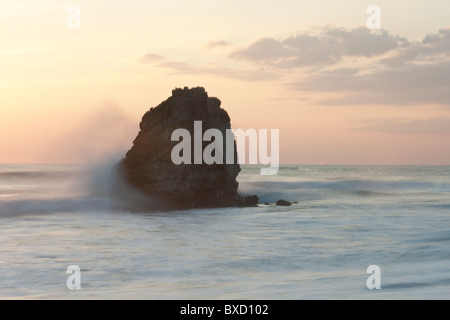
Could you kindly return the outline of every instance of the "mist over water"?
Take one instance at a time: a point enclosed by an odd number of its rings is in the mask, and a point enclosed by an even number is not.
[[[49,146],[42,151],[42,158],[60,163],[72,163],[107,164],[111,161],[119,161],[131,146],[130,142],[135,138],[139,130],[139,119],[134,119],[126,113],[122,107],[113,102],[107,102],[96,108],[77,125],[73,127],[68,127],[65,132],[63,131],[49,143]]]
[[[12,217],[20,215],[37,214],[48,214],[62,212],[83,212],[100,210],[105,211],[123,211],[148,210],[152,208],[152,201],[137,190],[126,183],[118,173],[117,168],[120,161],[120,156],[112,156],[107,160],[81,165],[3,165],[0,171],[0,177],[2,184],[0,191],[0,217]]]
[[[151,209],[151,201],[121,182],[113,172],[121,156],[112,156],[109,160],[90,165],[0,165],[0,298],[49,298],[80,299],[99,298],[198,299],[222,298],[229,299],[391,298],[450,299],[450,166],[283,166],[277,176],[260,176],[258,166],[244,166],[238,178],[240,192],[244,195],[258,194],[261,204],[258,208],[203,209],[165,212]],[[373,291],[366,289],[366,267],[377,264],[381,269],[382,290]],[[82,271],[82,290],[72,291],[66,288],[67,266],[79,265]],[[277,207],[272,203],[280,199],[299,202],[289,207]]]

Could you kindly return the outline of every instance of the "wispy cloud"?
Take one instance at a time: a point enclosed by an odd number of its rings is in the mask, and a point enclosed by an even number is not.
[[[211,63],[203,65],[196,65],[181,61],[172,60],[156,54],[151,53],[147,53],[140,58],[139,61],[146,61],[146,64],[150,64],[155,67],[164,69],[171,73],[178,74],[199,75],[210,75],[246,81],[272,81],[277,79],[280,77],[274,72],[263,68],[241,69],[234,69],[229,67],[225,67],[215,63]],[[162,57],[157,59],[147,59],[147,57]]]
[[[450,106],[450,28],[441,29],[436,33],[427,34],[421,41],[413,41],[401,36],[392,34],[387,31],[371,31],[365,27],[345,28],[326,26],[314,32],[301,32],[283,39],[269,38],[261,38],[239,48],[234,48],[225,41],[209,41],[207,48],[227,46],[228,64],[224,65],[224,57],[208,53],[209,59],[222,62],[197,64],[173,60],[154,53],[148,53],[139,58],[139,63],[166,69],[173,73],[211,75],[247,81],[272,81],[294,92],[305,92],[338,93],[338,95],[324,94],[322,99],[314,100],[316,104],[333,106],[352,105],[396,105],[400,106],[426,104]]]
[[[307,32],[303,32],[284,39],[262,38],[243,48],[237,49],[230,54],[230,58],[240,60],[244,60],[280,68],[304,67],[332,65],[338,63],[345,57],[370,57],[379,56],[397,48],[408,45],[408,41],[404,38],[392,35],[385,31],[373,32],[365,27],[361,27],[350,29],[331,27],[329,26],[324,28],[317,34]]]
[[[345,93],[345,96],[340,98],[328,98],[318,101],[317,104],[328,105],[359,105],[376,104],[409,105],[425,104],[429,103],[443,105],[450,105],[450,62],[442,62],[434,64],[414,64],[397,68],[391,68],[367,74],[355,74],[356,70],[347,74],[343,73],[323,72],[310,76],[298,81],[290,83],[288,87],[294,90],[322,92]]]
[[[398,67],[412,62],[433,63],[444,60],[449,60],[450,46],[450,28],[445,29],[441,29],[436,33],[425,36],[421,42],[412,42],[410,45],[398,50],[396,54],[391,57],[382,60],[383,63],[391,67]]]
[[[152,53],[147,53],[145,54],[138,59],[139,63],[144,64],[152,63],[160,61],[167,60],[167,58],[163,56]]]
[[[357,130],[370,131],[385,133],[402,134],[436,135],[450,135],[450,118],[437,118],[419,119],[409,120],[393,118],[389,118],[387,119],[373,119],[367,125],[357,128]]]
[[[441,29],[438,33],[427,35],[421,42],[414,42],[398,37],[388,37],[390,38],[401,39],[396,47],[388,51],[388,56],[376,56],[367,64],[355,64],[355,68],[339,68],[324,70],[318,70],[296,81],[291,81],[288,85],[289,89],[304,91],[339,93],[345,94],[339,98],[326,98],[316,102],[322,105],[365,105],[369,104],[398,105],[404,106],[430,104],[450,106],[450,29]],[[369,52],[359,52],[365,56]],[[359,50],[352,50],[355,54]]]
[[[212,40],[208,42],[206,46],[207,49],[210,49],[218,47],[227,47],[231,44],[223,40],[219,41],[212,41]]]

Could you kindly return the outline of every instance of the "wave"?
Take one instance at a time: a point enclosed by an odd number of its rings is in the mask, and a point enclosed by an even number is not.
[[[127,184],[116,173],[118,155],[103,161],[86,166],[66,166],[10,165],[0,167],[0,192],[0,217],[22,215],[37,213],[72,212],[95,210],[107,210],[154,211],[162,209],[160,205]],[[328,168],[315,168],[296,166],[281,168],[280,175],[268,177],[260,176],[258,166],[244,166],[238,177],[239,187],[238,192],[243,196],[257,194],[261,202],[276,202],[279,198],[291,201],[325,200],[341,199],[352,201],[385,197],[388,202],[394,197],[414,196],[427,193],[441,193],[445,196],[450,190],[450,184],[440,179],[431,179],[426,171],[416,171],[410,175],[394,176],[387,174],[376,177],[370,169],[358,168],[359,177],[342,175],[342,167],[335,172]],[[435,204],[429,204],[447,209],[447,203]]]
[[[104,210],[111,210],[113,207],[110,199],[104,198],[102,199],[88,198],[82,199],[65,199],[43,200],[28,200],[0,202],[0,217],[3,218],[16,217],[28,215],[37,215],[57,213],[65,213],[84,212]]]
[[[299,189],[318,189],[339,190],[362,191],[371,190],[375,191],[404,190],[429,190],[441,186],[440,184],[418,181],[397,181],[375,180],[341,180],[337,181],[252,181],[245,182],[246,184],[250,184],[254,187],[264,189],[268,187],[275,189],[282,189],[286,190]]]
[[[441,279],[437,280],[428,282],[406,282],[400,283],[384,284],[382,285],[382,289],[406,289],[421,288],[425,287],[444,286],[450,284],[450,279]]]
[[[102,163],[91,164],[87,166],[78,166],[74,169],[69,170],[41,171],[26,170],[20,171],[0,172],[0,177],[18,178],[21,183],[18,188],[13,182],[10,187],[6,184],[2,186],[2,193],[6,195],[13,192],[18,199],[9,200],[5,197],[0,203],[0,218],[59,213],[110,211],[142,211],[149,212],[162,209],[158,203],[127,184],[116,172],[117,161],[110,160]],[[46,183],[40,184],[40,179],[48,179],[61,188],[51,187]],[[27,178],[34,179],[28,184]],[[62,184],[61,180],[70,185]]]
[[[69,171],[13,171],[9,172],[0,172],[0,181],[11,180],[21,180],[19,181],[28,180],[41,180],[39,179],[52,180],[65,179],[77,175],[77,172]]]
[[[133,190],[129,190],[122,194],[94,197],[96,196],[90,196],[74,198],[46,199],[41,200],[37,199],[5,201],[0,202],[0,218],[4,218],[19,217],[31,215],[41,215],[59,213],[77,213],[100,212],[152,212],[161,210],[161,206],[156,202],[149,198]]]
[[[280,177],[270,180],[262,180],[263,178],[248,177],[240,180],[239,191],[244,195],[257,194],[263,202],[272,202],[281,198],[293,201],[311,200],[335,197],[356,197],[360,198],[383,197],[395,197],[404,196],[408,194],[414,195],[422,193],[433,193],[448,192],[450,188],[449,184],[436,183],[424,181],[398,180],[352,179],[354,180],[300,180],[296,177]]]

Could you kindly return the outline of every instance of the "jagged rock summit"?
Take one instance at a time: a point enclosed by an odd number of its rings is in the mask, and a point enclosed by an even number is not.
[[[180,128],[187,129],[194,138],[194,121],[202,121],[202,134],[208,129],[212,128],[219,129],[225,138],[225,131],[230,128],[230,118],[227,112],[220,107],[221,103],[219,99],[209,96],[203,87],[190,88],[175,88],[170,98],[145,113],[140,124],[140,131],[133,143],[133,147],[127,152],[126,157],[120,165],[120,170],[127,182],[169,209],[180,209],[210,207],[254,206],[258,203],[258,196],[242,197],[237,193],[238,183],[236,179],[241,169],[236,160],[233,164],[192,164],[182,163],[178,165],[173,162],[171,157],[172,149],[180,142],[171,140],[173,131]],[[236,143],[234,149],[234,159],[237,160]],[[202,142],[203,149],[211,142]],[[226,148],[224,148],[224,160],[226,157]],[[191,152],[193,158],[194,152]]]

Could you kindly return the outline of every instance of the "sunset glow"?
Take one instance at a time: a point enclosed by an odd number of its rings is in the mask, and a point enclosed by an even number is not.
[[[330,0],[317,2],[295,1],[229,1],[222,3],[211,1],[134,1],[130,5],[120,1],[110,1],[104,4],[83,0],[72,3],[53,0],[34,2],[19,0],[3,0],[0,9],[0,163],[79,163],[111,153],[123,156],[137,134],[140,118],[147,110],[167,98],[175,87],[205,87],[209,95],[218,97],[231,116],[233,128],[280,129],[280,162],[288,164],[450,164],[449,138],[450,134],[450,27],[447,22],[450,4],[444,1],[377,1],[381,11],[381,30],[368,30],[366,26],[368,1],[351,0],[344,3]],[[69,5],[80,7],[81,28],[72,30],[67,27]]]

